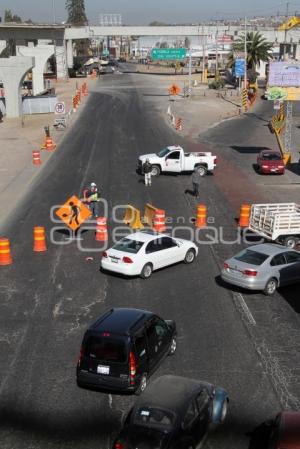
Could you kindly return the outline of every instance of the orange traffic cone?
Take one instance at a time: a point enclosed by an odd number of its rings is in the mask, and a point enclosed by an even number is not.
[[[32,152],[33,160],[33,165],[41,165],[40,152],[40,150],[36,150]]]
[[[201,204],[197,206],[197,216],[195,225],[198,228],[206,227],[207,223],[207,209],[205,205]]]
[[[46,143],[46,150],[49,151],[53,151],[56,147],[56,146],[53,141],[53,139],[49,136],[48,138],[47,136]]]
[[[9,265],[13,263],[12,258],[10,250],[10,241],[6,238],[0,238],[0,265],[4,266],[5,265]]]
[[[97,217],[96,232],[96,241],[106,241],[108,240],[107,223],[107,222],[105,217],[99,217],[98,219]]]
[[[34,227],[34,249],[33,247],[34,252],[43,252],[47,250],[46,244],[45,233],[45,229],[44,227],[36,226],[38,227]]]
[[[165,221],[165,212],[164,210],[156,209],[153,224],[153,229],[158,232],[163,232],[166,230]]]
[[[242,227],[248,227],[250,218],[251,206],[248,204],[242,204],[240,210],[239,226]]]

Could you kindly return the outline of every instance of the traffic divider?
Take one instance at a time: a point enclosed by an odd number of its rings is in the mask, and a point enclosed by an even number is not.
[[[34,226],[34,249],[33,247],[34,252],[43,252],[47,250],[46,243],[45,232],[45,228],[40,226],[36,226],[35,228]]]
[[[153,223],[153,229],[158,232],[165,232],[166,228],[165,221],[165,211],[161,209],[156,209]]]
[[[96,223],[96,241],[106,241],[108,240],[107,221],[105,217],[98,217]]]
[[[126,209],[125,214],[123,221],[124,223],[128,225],[133,229],[140,229],[144,227],[141,221],[141,215],[140,210],[137,209],[130,205],[128,205]]]
[[[203,228],[207,226],[207,209],[206,205],[202,204],[199,204],[197,207],[197,212],[195,226],[198,228]]]
[[[143,218],[143,222],[147,224],[151,227],[153,227],[154,223],[155,213],[156,215],[157,208],[152,205],[148,203],[145,205],[145,209]]]
[[[247,204],[242,204],[240,208],[239,226],[242,227],[248,227],[249,225],[250,216],[251,210],[251,205]]]
[[[33,165],[41,165],[40,152],[40,150],[36,150],[32,152],[32,153],[33,161],[32,159]]]
[[[180,118],[177,118],[175,124],[175,128],[177,131],[181,131],[182,129],[182,118],[178,117]]]
[[[13,262],[11,254],[10,246],[10,242],[9,239],[5,238],[0,238],[0,265],[3,266],[11,265]]]

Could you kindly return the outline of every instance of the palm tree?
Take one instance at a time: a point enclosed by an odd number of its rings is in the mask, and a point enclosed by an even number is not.
[[[87,24],[87,19],[85,11],[85,5],[84,0],[66,0],[66,9],[68,13],[68,23],[71,23],[72,25],[79,26],[83,26]]]
[[[255,68],[260,66],[260,62],[267,62],[273,58],[271,52],[274,44],[268,42],[259,32],[255,32],[251,31],[246,33],[247,49],[247,69],[255,72]],[[245,33],[239,37],[239,39],[233,44],[233,50],[228,59],[228,66],[231,67],[234,65],[235,57],[235,52],[244,52]]]

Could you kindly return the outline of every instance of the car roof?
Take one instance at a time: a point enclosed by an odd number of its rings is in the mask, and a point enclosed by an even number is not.
[[[157,238],[162,237],[170,237],[165,234],[159,233],[151,229],[144,229],[135,233],[129,234],[129,235],[124,238],[126,238],[142,242],[148,242]]]
[[[279,244],[271,243],[265,243],[263,244],[259,244],[251,246],[245,249],[248,249],[262,253],[267,255],[270,256],[289,251],[291,251],[292,250]]]
[[[148,407],[151,406],[171,410],[180,415],[182,411],[184,411],[186,406],[191,398],[205,387],[212,388],[212,385],[198,380],[172,375],[165,375],[158,378],[148,386],[141,396],[137,400],[134,408]]]
[[[154,316],[153,313],[145,310],[130,308],[113,308],[108,311],[101,316],[97,321],[88,328],[88,331],[99,332],[106,332],[108,331],[112,333],[129,335],[131,330],[139,323],[143,323],[152,316]]]
[[[280,151],[268,148],[265,148],[261,150],[261,153],[274,153],[279,154],[281,155]]]

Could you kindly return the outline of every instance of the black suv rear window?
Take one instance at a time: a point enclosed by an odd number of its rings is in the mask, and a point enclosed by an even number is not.
[[[85,351],[85,355],[88,357],[94,358],[99,361],[106,362],[113,362],[124,363],[127,359],[127,353],[125,343],[121,339],[104,336],[90,336],[86,343]]]

